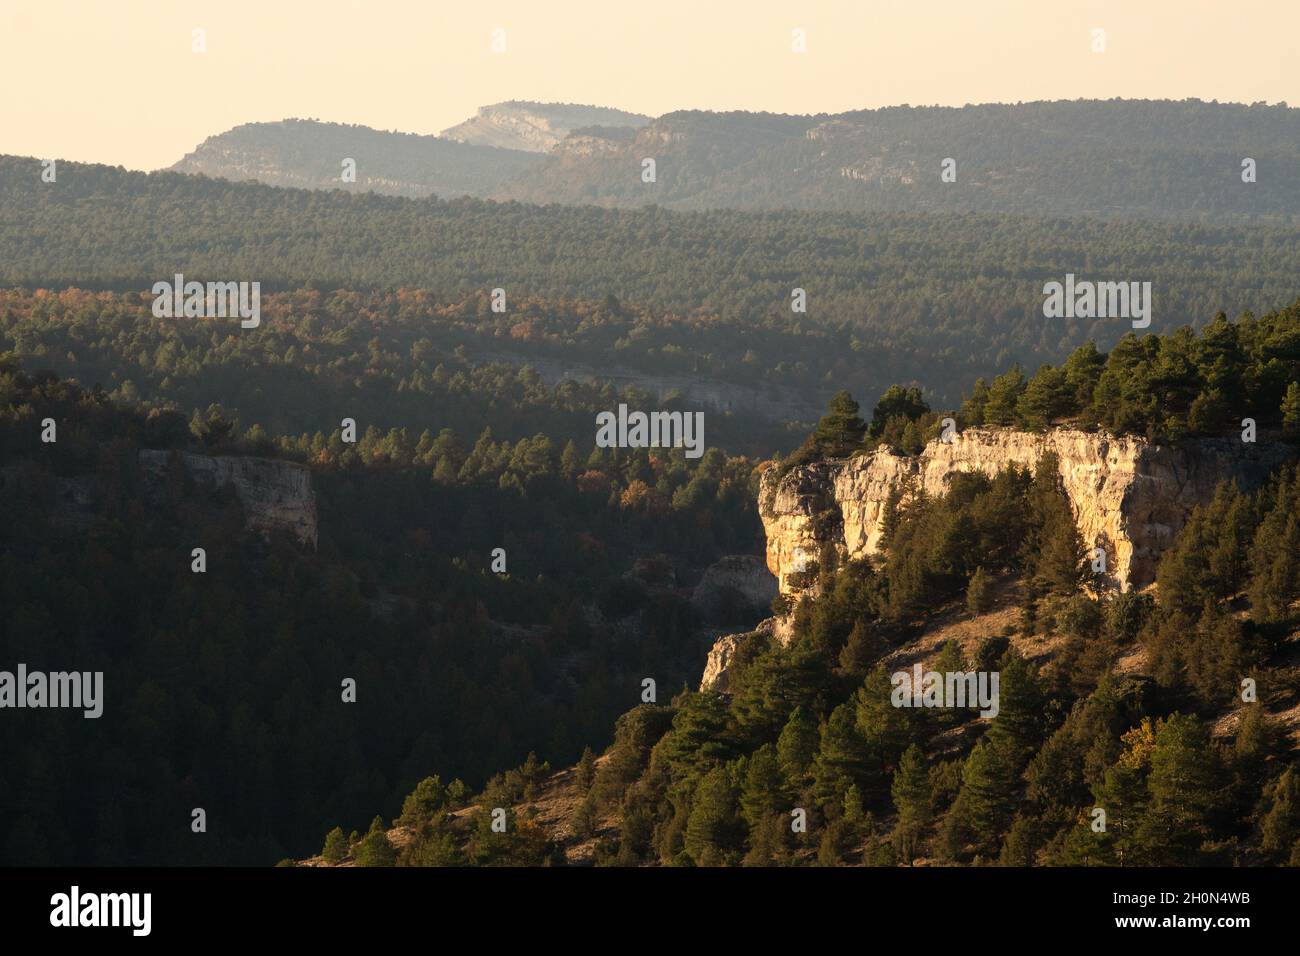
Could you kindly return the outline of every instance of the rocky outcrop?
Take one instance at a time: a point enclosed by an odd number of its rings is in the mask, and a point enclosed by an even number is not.
[[[728,692],[728,669],[739,647],[751,637],[750,633],[727,634],[718,638],[709,652],[699,688],[701,692],[712,691],[722,693]]]
[[[617,127],[638,128],[649,122],[650,117],[611,108],[570,104],[553,104],[511,101],[481,107],[473,118],[445,130],[440,135],[445,138],[465,143],[544,153],[550,151],[573,130],[589,127]]]
[[[176,455],[188,478],[204,488],[215,489],[232,486],[244,510],[248,527],[260,530],[284,530],[293,534],[304,544],[316,545],[318,536],[316,503],[309,470],[306,466],[289,461],[241,456],[212,456],[155,450],[142,450],[139,454],[140,465],[147,484],[159,487],[166,478],[171,456]]]
[[[1197,505],[1207,502],[1220,482],[1231,479],[1246,491],[1259,487],[1273,470],[1294,455],[1294,448],[1277,442],[1244,443],[1227,439],[1203,439],[1174,445],[1067,429],[1035,433],[996,429],[968,429],[947,442],[934,440],[917,456],[905,456],[884,448],[855,458],[814,462],[782,473],[771,467],[761,480],[759,509],[766,535],[766,562],[782,595],[797,597],[815,582],[817,567],[827,548],[843,559],[873,554],[879,550],[883,519],[891,494],[898,491],[902,508],[916,494],[943,495],[953,472],[978,472],[992,476],[1011,465],[1033,468],[1048,452],[1056,454],[1059,473],[1086,548],[1103,547],[1109,573],[1119,589],[1142,588],[1154,580],[1157,562]],[[791,640],[791,616],[765,620],[755,632],[720,636],[709,655],[700,689],[726,691],[729,668],[740,648],[757,634],[766,634],[783,644]]]
[[[1033,467],[1048,451],[1057,455],[1060,475],[1086,547],[1106,549],[1108,570],[1119,588],[1142,587],[1154,580],[1156,563],[1196,505],[1208,501],[1219,481],[1235,480],[1245,491],[1259,486],[1272,470],[1292,455],[1293,448],[1275,442],[1247,443],[1225,439],[1206,439],[1174,445],[1155,443],[1143,439],[1061,429],[1038,433],[990,429],[967,429],[948,441],[934,440],[918,456],[903,456],[886,449],[850,459],[821,462],[796,468],[779,477],[773,468],[763,478],[759,509],[767,537],[766,557],[783,595],[796,595],[806,586],[824,546],[834,547],[841,557],[853,558],[877,552],[882,532],[882,518],[892,490],[900,489],[906,498],[919,492],[932,496],[945,492],[949,474],[966,471],[993,475],[1011,465]]]

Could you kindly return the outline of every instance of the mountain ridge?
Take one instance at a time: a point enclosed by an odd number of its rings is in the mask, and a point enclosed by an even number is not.
[[[666,113],[638,130],[632,142],[608,142],[604,149],[573,150],[562,141],[537,169],[500,187],[491,198],[626,207],[654,204],[676,209],[782,209],[999,212],[1104,218],[1293,221],[1300,212],[1300,111],[1283,104],[1221,104],[1190,100],[1078,100],[946,107],[902,106],[814,115],[686,110]],[[1248,185],[1240,179],[1244,159],[1256,160],[1259,177]],[[656,160],[655,182],[641,181],[643,160]]]

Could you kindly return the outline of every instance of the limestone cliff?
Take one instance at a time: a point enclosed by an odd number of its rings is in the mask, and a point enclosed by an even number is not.
[[[248,527],[261,530],[287,530],[304,543],[316,545],[318,535],[316,505],[309,469],[301,464],[280,460],[239,456],[208,456],[176,451],[187,476],[197,484],[211,489],[232,486],[245,512]],[[141,469],[147,482],[160,483],[167,473],[170,451],[142,450],[139,454]]]
[[[974,471],[992,475],[1010,465],[1033,467],[1047,451],[1057,454],[1061,478],[1086,546],[1106,549],[1108,570],[1119,588],[1142,587],[1154,580],[1157,559],[1184,524],[1193,506],[1207,501],[1220,481],[1233,478],[1244,489],[1255,489],[1293,450],[1274,441],[1251,444],[1225,439],[1206,439],[1175,445],[1155,443],[1139,438],[1061,429],[1038,433],[989,429],[967,429],[946,442],[934,440],[918,456],[903,456],[886,449],[849,459],[821,462],[796,468],[778,478],[775,468],[763,477],[759,509],[767,537],[766,559],[783,595],[797,595],[808,582],[800,573],[816,562],[824,546],[833,546],[842,557],[857,557],[877,551],[881,535],[881,519],[892,488],[908,493],[943,494],[950,473]]]

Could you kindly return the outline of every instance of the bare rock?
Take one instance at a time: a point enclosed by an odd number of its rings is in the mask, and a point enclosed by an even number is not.
[[[1254,489],[1295,452],[1290,446],[1274,442],[1248,444],[1228,439],[1203,439],[1174,445],[1067,429],[1033,433],[1004,429],[966,429],[949,442],[934,440],[918,456],[905,456],[886,449],[845,460],[832,460],[799,467],[779,477],[773,469],[763,477],[759,511],[767,534],[766,558],[782,594],[796,597],[806,589],[823,548],[830,545],[843,558],[855,558],[879,551],[885,507],[893,488],[903,489],[903,504],[920,491],[932,497],[946,492],[948,476],[956,472],[980,472],[991,476],[1010,465],[1033,467],[1046,452],[1057,454],[1062,481],[1086,548],[1101,547],[1107,552],[1107,570],[1119,588],[1143,587],[1153,581],[1158,557],[1168,548],[1196,505],[1208,502],[1220,480],[1235,480],[1244,491]]]
[[[170,455],[177,455],[188,477],[199,485],[214,489],[232,485],[244,509],[249,528],[262,530],[285,530],[295,535],[302,543],[316,546],[318,535],[316,504],[309,470],[305,465],[281,460],[242,456],[212,456],[155,450],[141,450],[138,456],[147,482],[161,483],[166,477]]]

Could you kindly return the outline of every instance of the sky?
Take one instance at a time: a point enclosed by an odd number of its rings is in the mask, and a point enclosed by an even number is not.
[[[1300,13],[1298,0],[698,0],[472,0],[0,0],[0,153],[106,163],[140,170],[170,166],[206,138],[242,123],[304,117],[419,133],[436,133],[469,117],[480,106],[511,99],[599,104],[655,115],[679,109],[827,113],[900,104],[924,105],[1115,97],[1300,103],[1300,72],[1295,59]],[[793,52],[794,30],[804,31],[806,53]],[[492,50],[494,30],[504,31],[504,52]],[[202,30],[206,52],[194,52],[194,30]],[[1093,52],[1097,30],[1104,31],[1104,52]]]

